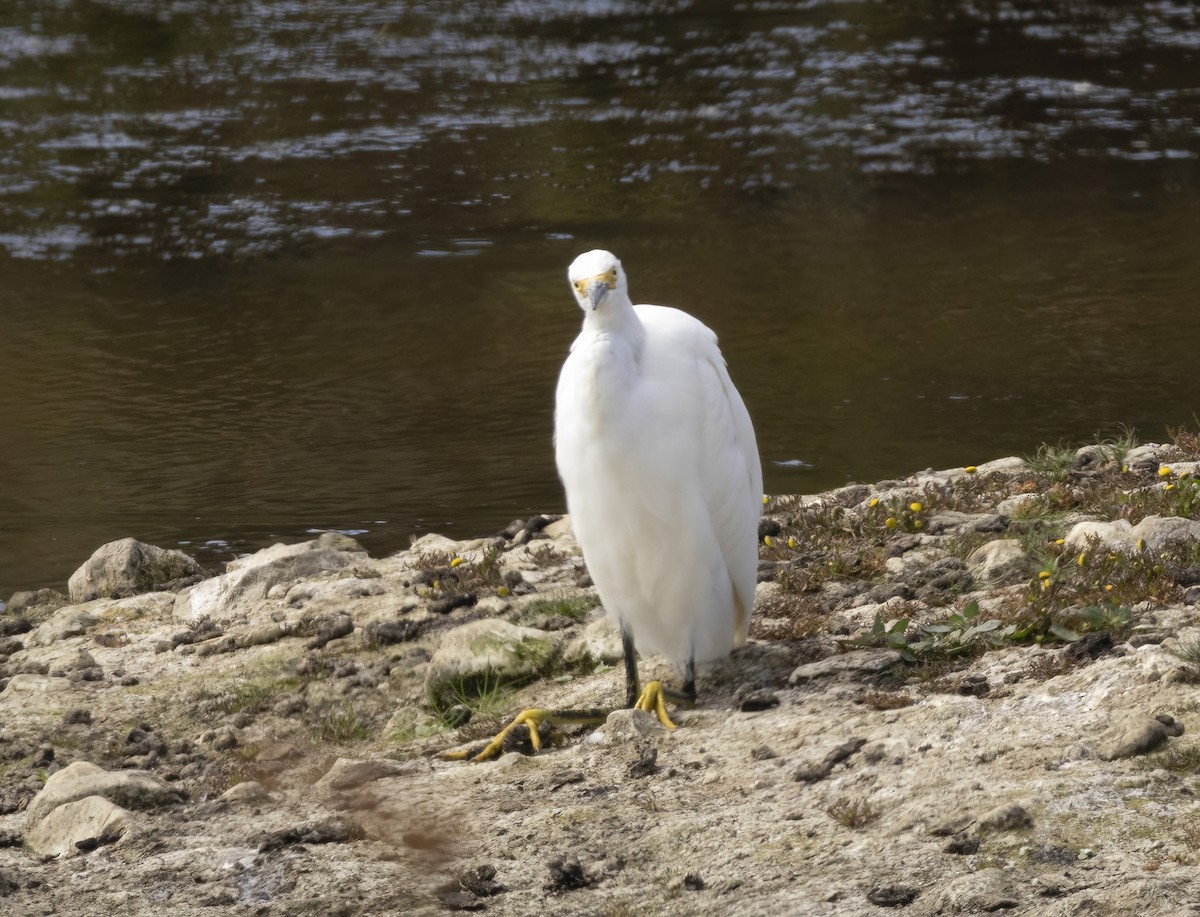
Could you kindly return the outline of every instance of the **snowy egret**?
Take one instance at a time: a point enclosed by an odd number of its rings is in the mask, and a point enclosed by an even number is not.
[[[695,700],[695,663],[724,657],[746,640],[756,585],[758,523],[762,507],[762,476],[755,435],[748,412],[727,371],[715,334],[697,319],[675,308],[632,304],[622,263],[608,251],[594,250],[576,257],[567,274],[585,319],[561,372],[556,394],[555,437],[557,467],[564,485],[573,529],[605,610],[621,629],[626,671],[626,705],[655,712],[664,726],[674,729],[663,699],[689,703]],[[663,654],[683,671],[683,693],[667,691],[655,680],[640,691],[635,651]],[[477,761],[498,753],[506,734],[520,722],[528,725],[535,748],[539,722],[585,722],[603,711],[526,710],[477,757]]]

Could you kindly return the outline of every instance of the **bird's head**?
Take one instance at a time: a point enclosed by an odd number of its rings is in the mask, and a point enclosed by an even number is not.
[[[587,313],[594,311],[614,292],[619,293],[624,300],[628,298],[627,278],[619,260],[610,252],[597,249],[579,255],[569,267],[568,278],[572,286],[579,306]]]

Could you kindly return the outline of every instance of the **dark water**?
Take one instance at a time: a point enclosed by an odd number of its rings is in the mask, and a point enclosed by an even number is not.
[[[410,533],[434,530],[462,536],[496,530],[518,515],[563,508],[549,441],[555,375],[579,321],[563,273],[577,252],[602,245],[624,258],[635,299],[687,307],[715,328],[756,423],[769,491],[804,491],[1033,450],[1042,440],[1085,440],[1128,423],[1149,439],[1200,411],[1196,285],[1200,229],[1200,15],[1186,3],[908,2],[484,2],[9,0],[0,9],[0,592],[64,582],[99,543],[126,535],[188,549],[208,564],[319,528],[354,531],[376,554],[406,545]]]

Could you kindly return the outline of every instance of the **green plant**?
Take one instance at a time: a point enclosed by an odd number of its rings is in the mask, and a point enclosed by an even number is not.
[[[1123,464],[1129,452],[1140,444],[1135,429],[1125,424],[1120,424],[1117,435],[1102,438],[1098,435],[1095,445],[1095,449],[1102,461],[1114,463],[1119,466]]]
[[[594,594],[589,593],[575,596],[566,596],[550,599],[538,599],[526,605],[518,616],[516,623],[527,624],[535,623],[554,616],[564,617],[577,622],[585,621],[592,610],[599,605],[599,598]]]
[[[1075,464],[1076,456],[1076,448],[1061,443],[1053,445],[1045,444],[1040,445],[1035,453],[1024,457],[1027,465],[1036,473],[1056,481],[1064,480]]]
[[[1171,650],[1179,659],[1191,666],[1200,667],[1200,637],[1180,644]]]
[[[510,707],[513,689],[505,684],[499,673],[489,670],[478,676],[458,680],[449,691],[449,701],[442,713],[460,704],[470,710],[473,715],[492,715],[504,712]]]
[[[1017,625],[1004,623],[998,619],[982,619],[978,602],[971,602],[959,612],[951,613],[942,623],[920,626],[921,637],[908,645],[908,651],[915,657],[952,657],[1010,644],[1017,632]]]
[[[910,619],[906,617],[895,620],[889,627],[880,612],[876,612],[872,627],[870,631],[856,638],[845,641],[845,646],[859,648],[885,648],[899,651],[906,661],[917,661],[908,648],[908,638],[907,631]]]
[[[858,638],[846,642],[849,647],[882,647],[897,650],[906,662],[913,663],[947,659],[1006,645],[1022,637],[1019,626],[996,619],[982,619],[978,602],[971,602],[960,611],[952,613],[940,623],[918,625],[914,632],[909,632],[909,618],[900,618],[888,626],[878,612],[871,630]]]

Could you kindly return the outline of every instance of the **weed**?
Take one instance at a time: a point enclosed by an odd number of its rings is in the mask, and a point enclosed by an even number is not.
[[[1200,455],[1200,419],[1193,415],[1193,423],[1196,429],[1190,430],[1182,426],[1178,427],[1167,427],[1167,433],[1173,444],[1184,452],[1190,455]]]
[[[316,732],[321,740],[340,743],[363,741],[371,737],[372,729],[370,721],[363,717],[350,703],[344,703],[326,709],[319,714],[316,723]]]
[[[1116,435],[1102,438],[1098,435],[1094,446],[1094,450],[1101,461],[1114,464],[1118,466],[1123,465],[1129,452],[1140,444],[1135,429],[1122,423]]]
[[[826,814],[844,827],[855,829],[862,828],[877,818],[878,814],[864,798],[852,799],[843,796],[831,804],[826,810]]]
[[[816,597],[808,594],[802,595],[782,591],[778,594],[757,602],[755,615],[751,621],[751,634],[758,639],[777,641],[792,641],[805,639],[824,632],[826,623],[826,611]]]
[[[448,702],[445,706],[446,710],[458,705],[466,707],[475,715],[495,715],[503,712],[511,705],[512,689],[506,685],[499,674],[489,669],[481,676],[460,679],[448,692]]]
[[[1142,767],[1149,770],[1163,769],[1175,773],[1194,773],[1200,770],[1200,745],[1177,745],[1172,743],[1163,751],[1146,757],[1140,761]]]
[[[898,709],[912,705],[914,702],[911,696],[905,692],[893,692],[877,690],[863,692],[854,699],[858,702],[872,709],[881,711]]]
[[[1024,457],[1027,465],[1037,474],[1053,481],[1064,481],[1074,466],[1076,459],[1076,449],[1060,443],[1054,445],[1046,444],[1040,445],[1035,453]]]
[[[529,558],[540,568],[552,568],[561,566],[568,559],[568,555],[558,549],[548,542],[544,542],[537,547],[529,549]]]
[[[419,554],[414,561],[414,565],[417,569],[427,572],[441,571],[449,569],[454,558],[452,553],[442,550],[434,550]]]
[[[516,623],[527,625],[535,624],[555,616],[564,617],[573,621],[581,622],[587,619],[593,609],[599,606],[599,598],[594,594],[560,597],[552,599],[535,600],[526,605],[517,617]]]
[[[1200,668],[1200,637],[1177,645],[1172,651],[1179,659],[1191,666]]]

